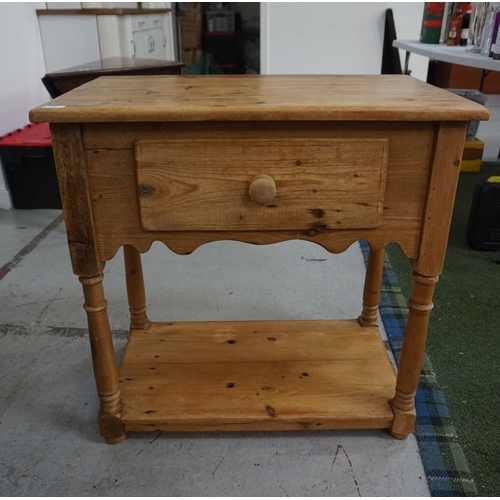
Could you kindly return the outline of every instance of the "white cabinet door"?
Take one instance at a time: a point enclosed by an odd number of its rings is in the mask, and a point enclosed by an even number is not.
[[[133,32],[132,36],[135,50],[134,57],[139,58],[151,58],[151,41],[150,37],[149,30],[144,30]]]
[[[102,15],[98,16],[99,41],[102,57],[131,57],[168,60],[176,60],[176,50],[174,45],[173,28],[172,22],[173,16],[171,12],[165,13],[115,15],[117,16]]]
[[[149,14],[145,15],[132,15],[132,34],[136,50],[135,57],[139,58],[160,59],[165,60],[164,45],[164,38],[163,20],[161,14]]]
[[[153,59],[160,59],[164,60],[165,58],[163,43],[163,30],[160,28],[149,28],[149,34],[152,46],[152,49],[149,54],[149,57]]]
[[[173,61],[177,59],[177,50],[175,42],[173,25],[173,21],[174,17],[172,13],[173,12],[170,12],[162,14],[163,27],[163,31],[162,40],[163,45],[164,59]]]

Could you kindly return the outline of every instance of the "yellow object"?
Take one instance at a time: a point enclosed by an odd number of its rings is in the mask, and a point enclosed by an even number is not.
[[[491,183],[500,183],[500,176],[492,176],[488,178],[487,181]]]
[[[479,172],[481,169],[482,159],[484,148],[484,142],[478,139],[471,141],[466,141],[464,146],[464,150],[461,163],[460,170],[462,172]]]

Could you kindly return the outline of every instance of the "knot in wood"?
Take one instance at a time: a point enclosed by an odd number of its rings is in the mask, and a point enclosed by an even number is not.
[[[138,187],[138,195],[141,197],[149,197],[153,195],[155,191],[154,187],[148,184],[139,184]]]

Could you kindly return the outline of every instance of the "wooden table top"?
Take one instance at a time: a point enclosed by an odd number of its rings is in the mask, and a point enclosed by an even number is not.
[[[134,71],[139,69],[163,67],[183,67],[185,63],[177,61],[171,61],[155,59],[150,59],[130,57],[109,57],[79,65],[52,72],[45,75],[46,77],[55,78],[69,76],[96,74],[103,75],[108,72],[111,75],[117,71],[123,72]]]
[[[101,77],[30,111],[31,122],[147,122],[170,121],[267,121],[294,120],[323,121],[327,120],[342,121],[350,120],[359,121],[453,121],[488,120],[489,112],[485,107],[405,75],[366,75],[346,76],[306,75],[302,76],[282,75],[220,75],[176,76],[125,76]]]

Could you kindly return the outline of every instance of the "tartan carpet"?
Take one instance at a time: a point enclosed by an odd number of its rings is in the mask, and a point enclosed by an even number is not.
[[[425,354],[415,401],[417,415],[415,433],[428,483],[432,496],[477,496],[478,492],[449,414],[445,398],[440,388],[429,358]],[[385,258],[379,309],[392,351],[398,364],[408,312],[407,302],[400,289],[386,253]],[[364,241],[360,241],[360,246],[366,263],[370,246]]]

